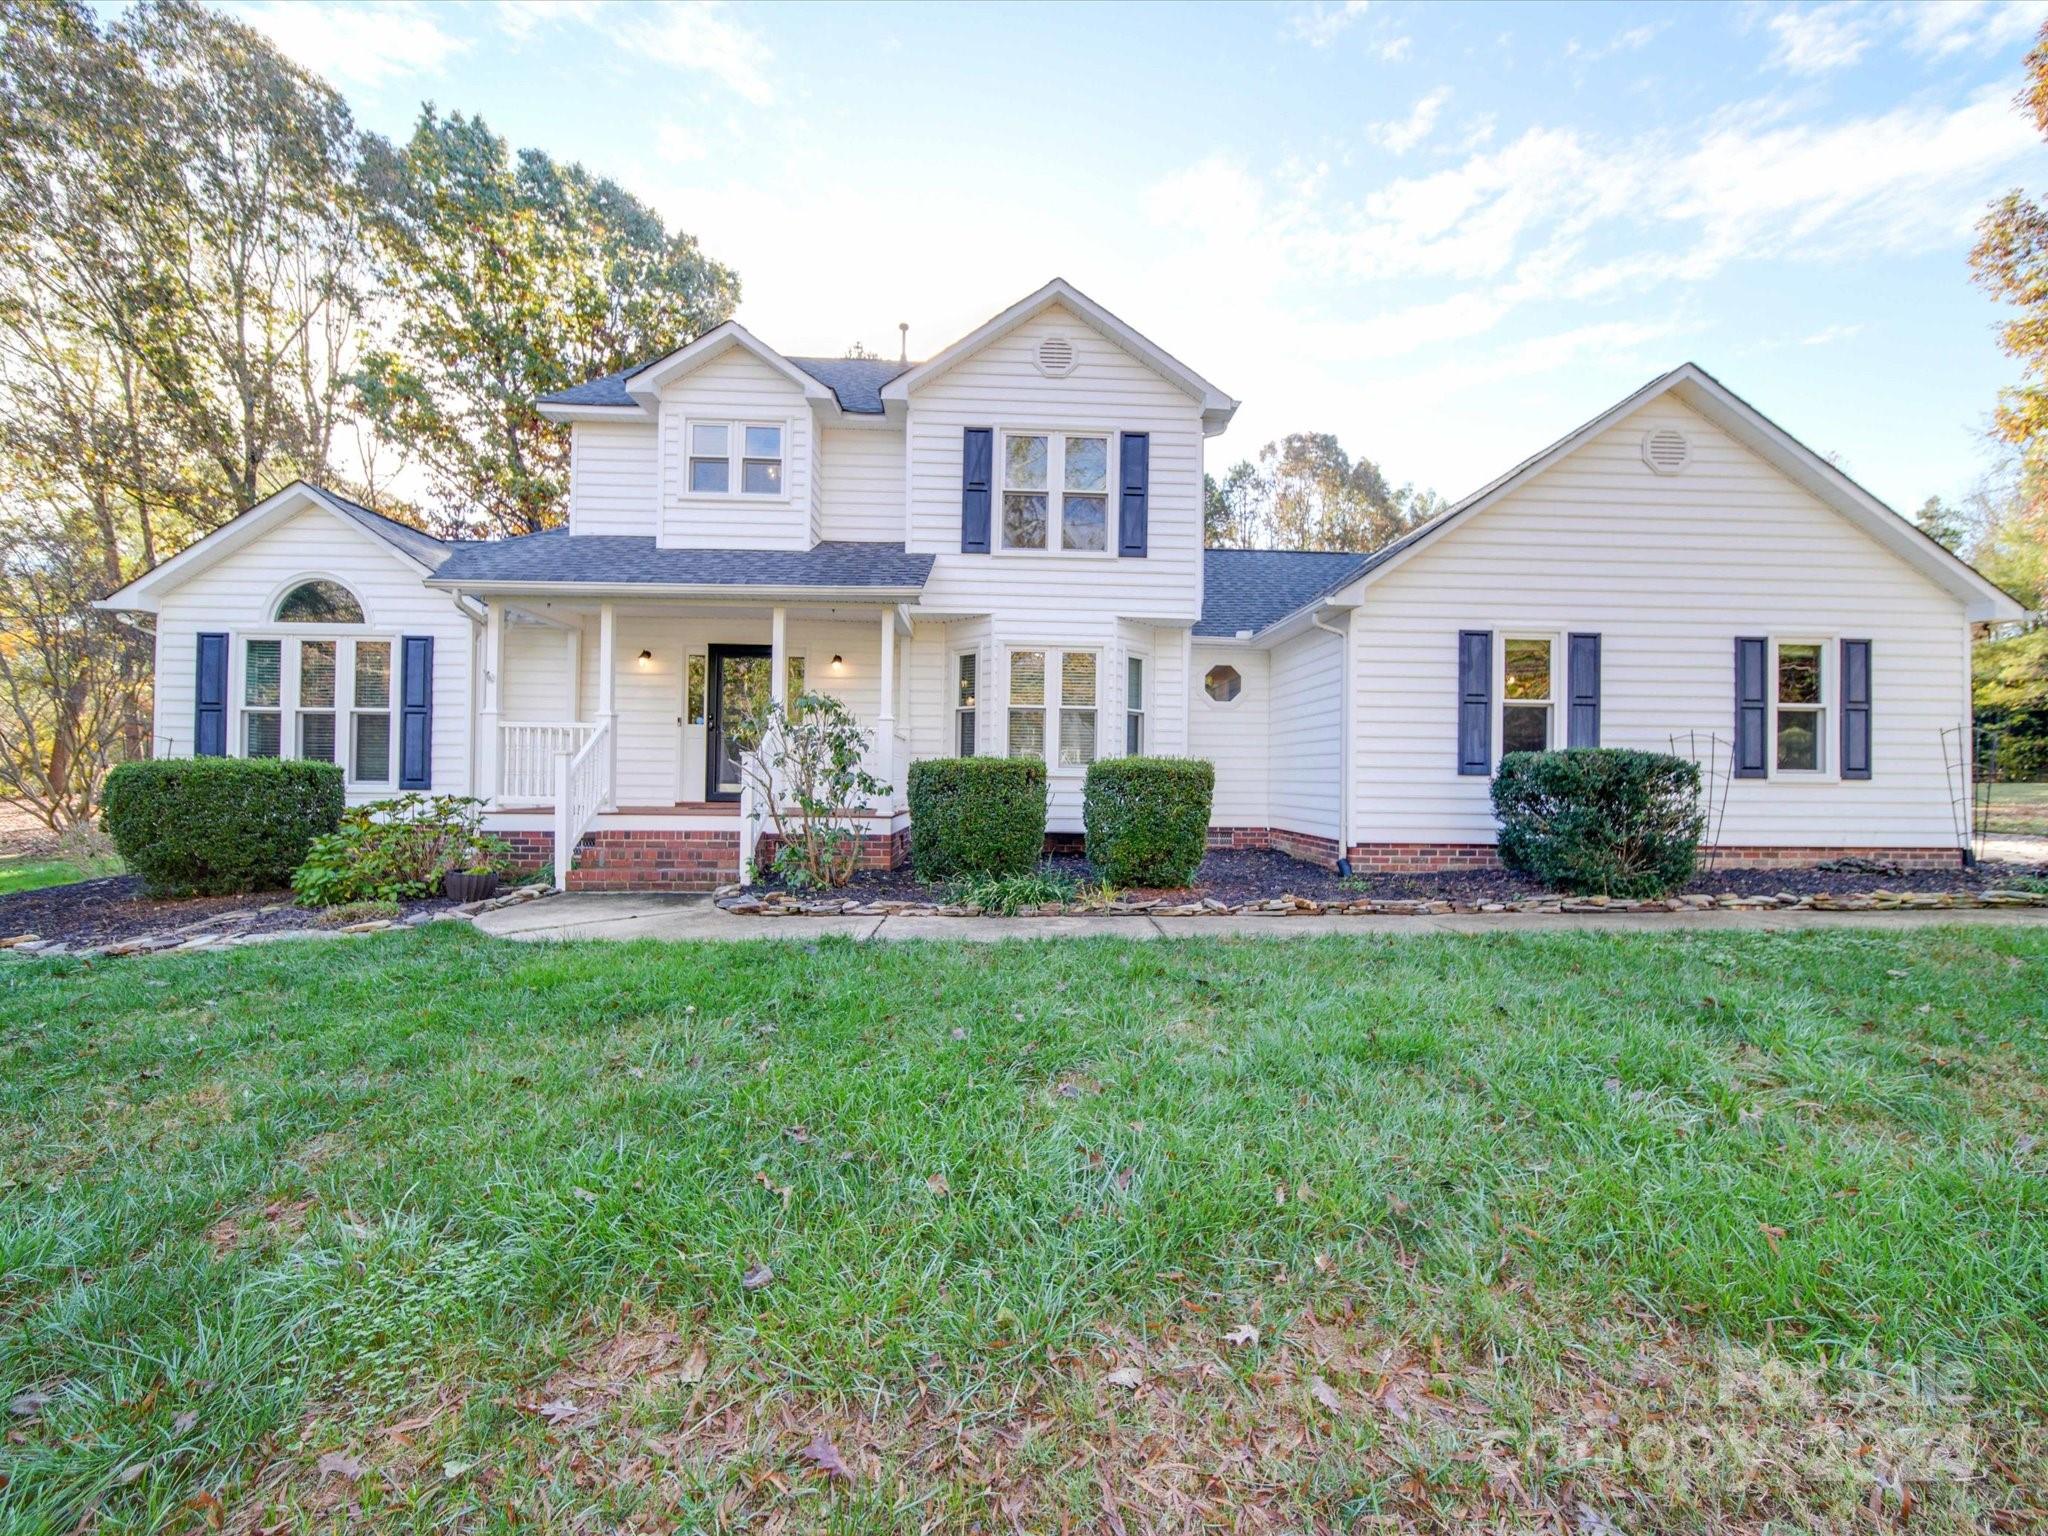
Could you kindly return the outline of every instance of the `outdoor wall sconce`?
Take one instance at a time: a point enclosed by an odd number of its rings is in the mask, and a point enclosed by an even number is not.
[[[643,649],[639,654],[637,662],[640,669],[647,670],[652,666],[653,658],[651,650]]]
[[[836,674],[843,672],[844,668],[843,656],[836,654],[831,659],[830,667],[832,672]]]

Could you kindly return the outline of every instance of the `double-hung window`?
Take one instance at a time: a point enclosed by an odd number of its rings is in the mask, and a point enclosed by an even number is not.
[[[1139,656],[1127,656],[1125,756],[1142,756],[1144,745],[1145,697],[1145,659]]]
[[[341,765],[350,786],[389,786],[396,776],[395,641],[388,637],[360,637],[346,631],[365,622],[362,610],[344,587],[319,580],[294,588],[273,611],[278,632],[239,637],[239,690],[233,695],[242,717],[231,739],[240,755],[251,758],[291,757]],[[291,633],[295,626],[325,627],[327,633]]]
[[[252,758],[276,758],[282,756],[282,641],[274,639],[250,639],[245,646],[243,697],[243,755]]]
[[[352,777],[361,784],[385,783],[391,780],[391,643],[387,641],[358,640],[353,643],[354,672],[351,715]]]
[[[1008,755],[1015,757],[1042,757],[1063,766],[1080,766],[1095,761],[1097,749],[1097,689],[1098,655],[1092,651],[1017,650],[1009,653]]]
[[[688,423],[688,489],[692,495],[731,495],[781,497],[785,489],[786,431],[781,424],[699,420]]]
[[[1103,433],[1004,432],[1001,459],[1001,544],[1011,550],[1106,552],[1108,547],[1111,434]]]
[[[336,719],[337,641],[329,639],[299,641],[299,681],[297,719],[298,758],[335,763]]]
[[[1503,640],[1501,741],[1503,753],[1549,750],[1555,740],[1556,698],[1555,637],[1508,637]]]
[[[966,651],[956,656],[956,756],[967,757],[975,755],[977,726],[978,654]]]
[[[1778,641],[1774,649],[1774,760],[1777,771],[1795,773],[1821,773],[1826,771],[1827,645],[1817,641]]]

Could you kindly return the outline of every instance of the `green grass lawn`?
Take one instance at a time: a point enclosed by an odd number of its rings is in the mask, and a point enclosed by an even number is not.
[[[2048,835],[2048,783],[1995,783],[1986,787],[1989,799],[1984,829],[1993,834]]]
[[[361,940],[126,962],[0,960],[0,1381],[14,1399],[0,1465],[0,1529],[439,1531],[1275,1531],[1473,1528],[1668,1531],[1871,1529],[1957,1530],[2038,1528],[2048,1465],[2048,932],[2032,929],[955,945],[516,946],[447,927]]]
[[[0,854],[0,896],[120,873],[122,866],[118,859],[88,861],[83,863],[62,859]]]

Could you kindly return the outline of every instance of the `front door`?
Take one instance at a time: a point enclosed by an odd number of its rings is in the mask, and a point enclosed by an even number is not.
[[[765,712],[770,702],[772,673],[771,649],[765,645],[711,645],[708,650],[706,794],[709,801],[737,801],[742,787],[740,755],[752,744],[743,728],[748,718]]]

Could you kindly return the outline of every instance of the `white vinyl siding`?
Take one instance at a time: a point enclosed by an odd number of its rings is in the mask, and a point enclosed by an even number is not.
[[[823,540],[847,540],[901,543],[905,537],[904,472],[905,439],[902,431],[870,428],[828,428],[817,434],[821,441],[819,489],[818,537]]]
[[[753,354],[734,347],[662,387],[660,411],[659,541],[667,548],[807,548],[811,542],[814,457],[812,413],[800,386]],[[693,494],[689,489],[690,427],[699,422],[727,427],[731,488],[722,494]],[[783,488],[775,495],[745,494],[740,491],[746,424],[777,426],[782,432]]]
[[[1337,636],[1314,630],[1276,647],[1270,655],[1270,686],[1274,700],[1267,737],[1270,826],[1336,839],[1339,810],[1342,644]]]
[[[937,557],[921,603],[930,612],[991,615],[997,620],[1055,614],[1072,633],[1036,635],[1050,646],[1105,643],[1108,625],[1118,618],[1191,624],[1199,610],[1203,447],[1200,402],[1056,305],[918,388],[909,401],[911,548]],[[985,426],[1003,432],[1149,432],[1149,554],[1144,558],[1081,556],[1056,548],[985,555],[960,554],[963,430]],[[1078,355],[1074,372],[1049,380],[1033,363],[1038,341],[1051,333],[1070,338]],[[1108,547],[1116,548],[1118,514],[1112,477]],[[999,492],[991,523],[1001,520]]]
[[[446,594],[427,590],[418,568],[358,526],[313,506],[282,521],[162,595],[158,618],[153,756],[190,756],[194,747],[196,637],[200,632],[230,634],[229,743],[240,751],[243,645],[250,635],[309,637],[329,632],[324,626],[277,625],[270,618],[280,597],[300,580],[324,576],[344,584],[364,607],[366,622],[359,635],[379,639],[431,634],[435,641],[432,761],[435,793],[462,794],[469,792],[471,626]],[[397,739],[393,735],[393,786],[351,786],[350,800],[360,802],[395,794]],[[298,724],[288,717],[281,723],[287,752],[291,750]],[[346,729],[337,718],[337,758],[346,752]],[[295,668],[297,658],[287,646],[283,664]],[[399,664],[394,646],[394,690]]]
[[[1492,843],[1495,833],[1486,779],[1456,774],[1457,631],[1468,628],[1504,634],[1594,632],[1602,635],[1602,745],[1670,751],[1673,735],[1733,739],[1735,636],[1849,636],[1873,641],[1873,778],[1843,783],[1824,773],[1733,782],[1720,838],[1729,845],[1937,847],[1955,841],[1939,732],[1967,718],[1966,624],[1958,601],[1692,411],[1668,397],[1644,408],[1366,587],[1356,624],[1355,842]],[[1653,475],[1640,456],[1645,430],[1669,425],[1687,434],[1692,461],[1677,475]],[[1839,718],[1829,713],[1825,760],[1838,756]]]
[[[1192,652],[1192,689],[1188,750],[1192,755],[1212,761],[1217,776],[1210,823],[1225,827],[1265,827],[1269,825],[1269,653],[1238,647],[1212,647],[1197,643]],[[1212,701],[1203,690],[1201,680],[1211,668],[1222,664],[1235,668],[1242,682],[1237,698],[1226,704]]]
[[[652,537],[657,530],[658,473],[656,424],[646,421],[612,423],[583,421],[571,424],[569,523],[572,534]]]

